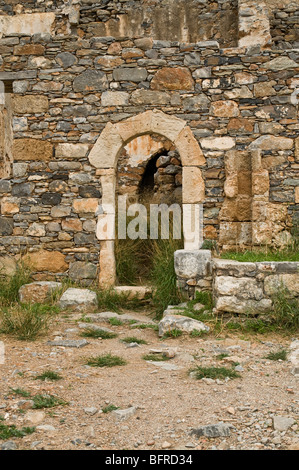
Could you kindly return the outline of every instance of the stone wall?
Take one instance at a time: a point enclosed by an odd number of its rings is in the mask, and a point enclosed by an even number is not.
[[[298,48],[299,46],[299,5],[297,1],[293,1],[286,5],[285,2],[280,2],[272,11],[270,16],[271,34],[273,42],[276,47],[283,49]]]
[[[41,250],[62,255],[66,264],[57,274],[64,275],[75,271],[74,262],[86,263],[91,270],[84,274],[86,280],[96,275],[100,247],[105,251],[105,243],[100,243],[95,236],[95,226],[102,209],[102,181],[111,181],[112,175],[95,168],[89,153],[104,129],[107,143],[113,140],[113,126],[123,124],[147,111],[157,110],[174,119],[180,119],[189,133],[179,149],[171,139],[171,151],[190,152],[196,143],[202,150],[202,158],[195,164],[198,186],[193,181],[190,169],[183,169],[182,183],[196,201],[201,203],[204,183],[204,236],[219,243],[224,248],[270,245],[281,246],[290,239],[291,228],[299,221],[298,170],[299,166],[298,109],[297,90],[299,86],[299,54],[297,49],[272,49],[264,16],[258,17],[264,6],[250,0],[239,0],[239,47],[229,47],[216,20],[209,33],[194,38],[168,37],[167,28],[156,35],[155,25],[143,24],[143,31],[124,29],[121,34],[107,35],[106,24],[120,16],[128,16],[136,2],[91,1],[69,2],[18,2],[11,0],[0,4],[0,78],[6,86],[6,107],[0,110],[0,127],[6,112],[8,128],[13,125],[13,146],[8,131],[4,133],[12,150],[13,162],[8,158],[8,171],[1,174],[0,251],[14,255]],[[190,3],[198,9],[198,19],[225,17],[236,9],[236,2],[195,1]],[[159,11],[160,2],[138,2],[141,11]],[[263,34],[254,37],[247,29],[257,18]],[[163,2],[162,8],[174,8],[174,2]],[[54,273],[49,269],[41,272],[41,277],[50,276]],[[141,132],[131,134],[131,140],[141,137]],[[193,32],[193,27],[186,23],[186,31]]]
[[[13,174],[9,180],[0,180],[1,211],[0,226],[0,253],[6,256],[23,255],[23,259],[33,267],[33,278],[37,280],[54,279],[58,276],[68,275],[72,279],[79,280],[83,283],[88,284],[96,279],[99,254],[99,243],[95,236],[96,224],[96,214],[101,196],[101,185],[95,170],[91,168],[86,157],[89,145],[61,143],[56,146],[56,160],[53,159],[53,147],[45,141],[29,139],[16,140],[17,146],[14,150],[16,158],[13,164]]]
[[[299,262],[238,262],[229,260],[213,259],[213,293],[215,304],[215,308],[218,313],[228,312],[235,314],[246,314],[251,315],[266,314],[270,312],[273,307],[273,296],[286,289],[291,297],[299,297]]]
[[[55,12],[56,16],[56,32],[61,33],[71,32],[73,26],[80,27],[80,34],[87,37],[102,36],[112,36],[116,38],[151,37],[157,40],[168,40],[184,42],[196,42],[202,40],[219,40],[224,46],[237,45],[237,0],[163,0],[124,0],[120,2],[116,0],[70,0],[66,2],[59,0],[38,3],[32,0],[21,4],[16,0],[11,0],[7,2],[0,2],[0,12],[7,16],[30,14],[35,14]]]
[[[224,259],[212,258],[210,250],[200,250],[194,251],[178,250],[175,254],[175,269],[177,277],[177,284],[183,295],[193,299],[197,291],[212,291],[215,308],[215,313],[222,313],[254,315],[270,313],[273,308],[273,298],[277,293],[286,291],[286,295],[292,298],[299,297],[299,262],[240,262]]]

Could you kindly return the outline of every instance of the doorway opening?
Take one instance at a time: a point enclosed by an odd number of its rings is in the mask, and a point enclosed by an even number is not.
[[[166,261],[169,255],[173,262],[173,252],[183,247],[183,235],[181,230],[179,239],[174,239],[174,218],[181,217],[178,210],[181,212],[182,202],[182,167],[179,154],[169,140],[157,135],[146,135],[132,140],[123,150],[118,162],[117,183],[116,195],[126,196],[126,239],[119,239],[117,229],[116,233],[115,252],[117,284],[127,286],[150,285],[153,281],[153,277],[163,257]],[[165,209],[176,203],[177,213],[169,212]],[[168,217],[169,225],[162,225],[162,217]],[[157,230],[155,238],[152,238],[153,224],[156,224]],[[153,213],[164,206],[165,214],[160,213]],[[166,229],[166,238],[162,239],[162,229]],[[116,218],[116,227],[118,230],[119,211]],[[181,218],[177,222],[181,223]]]

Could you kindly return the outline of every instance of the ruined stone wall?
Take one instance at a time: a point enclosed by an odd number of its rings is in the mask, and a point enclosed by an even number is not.
[[[237,0],[163,0],[123,0],[119,2],[115,0],[70,0],[66,1],[58,0],[38,3],[34,0],[28,0],[21,4],[16,0],[10,0],[6,2],[0,2],[0,12],[7,15],[33,13],[56,12],[57,32],[62,33],[71,30],[71,25],[79,26],[80,34],[88,37],[99,36],[112,36],[117,38],[146,37],[151,37],[158,40],[170,40],[184,42],[192,42],[215,39],[225,46],[237,45]]]
[[[216,311],[220,313],[226,312],[232,314],[244,314],[249,315],[268,314],[273,308],[273,297],[284,289],[288,289],[288,295],[292,298],[299,296],[298,272],[299,262],[268,262],[244,263],[228,260],[213,259],[213,292]]]
[[[208,290],[212,292],[216,312],[237,315],[258,315],[269,314],[273,309],[273,301],[276,294],[286,295],[290,298],[299,298],[298,272],[299,262],[241,262],[211,257],[211,251],[207,250],[188,251],[179,249],[175,254],[175,269],[177,277],[177,284],[183,294],[188,298],[194,298],[196,291]]]
[[[23,2],[22,12],[29,10],[36,14],[46,8],[44,14],[51,15],[58,10],[57,17],[46,16],[39,32],[35,26],[36,16],[19,23],[17,33],[13,34],[7,22],[0,40],[0,79],[12,84],[13,162],[10,175],[1,180],[0,250],[2,254],[35,253],[39,248],[60,260],[56,269],[46,263],[37,270],[37,277],[42,278],[71,273],[74,278],[83,277],[86,283],[97,275],[99,253],[101,246],[95,235],[95,224],[101,205],[101,171],[94,168],[88,160],[89,153],[106,124],[120,122],[149,110],[157,109],[168,115],[178,117],[187,123],[201,147],[206,161],[201,167],[205,185],[204,220],[205,237],[216,241],[225,248],[240,246],[281,245],[289,239],[291,227],[299,222],[298,170],[299,166],[298,107],[296,91],[299,86],[299,50],[255,46],[223,48],[215,41],[189,43],[163,39],[157,39],[141,34],[123,37],[99,36],[105,16],[116,15],[111,3],[83,1],[64,5],[60,2],[34,4]],[[13,14],[17,7],[15,2],[2,2],[4,17],[20,17]],[[227,11],[228,2],[213,2],[216,10]],[[207,13],[212,2],[195,2]],[[100,21],[92,21],[92,17],[100,11]],[[73,14],[80,5],[80,19]],[[128,2],[121,2],[124,11]]]
[[[285,2],[281,2],[274,6],[270,12],[270,18],[271,34],[274,45],[279,48],[283,49],[298,48],[299,46],[299,4],[296,0],[286,5]]]

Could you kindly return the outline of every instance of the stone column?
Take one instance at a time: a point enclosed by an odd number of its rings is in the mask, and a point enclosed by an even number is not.
[[[12,152],[13,135],[12,124],[12,114],[11,97],[10,93],[6,92],[4,82],[0,82],[0,178],[8,178],[11,173],[11,166],[13,161]]]
[[[114,286],[116,281],[116,267],[114,251],[115,235],[115,223],[116,207],[115,194],[116,178],[115,169],[112,168],[106,169],[97,170],[96,174],[100,176],[102,191],[102,204],[100,207],[101,213],[98,214],[97,232],[96,233],[98,240],[100,240],[99,281],[99,286],[102,288],[109,288]]]
[[[225,161],[226,179],[224,189],[225,199],[220,212],[220,228],[219,243],[225,248],[233,249],[237,247],[251,246],[252,193],[251,172],[251,160],[249,152],[232,150],[228,152],[225,157]]]
[[[204,202],[205,194],[205,187],[200,168],[195,166],[185,166],[183,169],[182,192],[183,212],[184,250],[199,250],[203,242],[203,224],[202,203]]]
[[[266,220],[267,209],[269,201],[269,171],[262,168],[262,154],[261,150],[251,150],[252,164],[252,241],[253,245],[265,244],[263,245],[271,244],[271,226],[270,221]]]

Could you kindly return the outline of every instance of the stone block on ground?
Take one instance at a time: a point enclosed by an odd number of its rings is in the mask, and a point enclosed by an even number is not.
[[[211,438],[222,437],[229,437],[231,433],[231,429],[233,429],[233,425],[220,422],[220,423],[201,426],[197,428],[193,428],[191,431],[191,435],[195,435],[195,436],[199,437],[203,436]]]
[[[254,315],[258,314],[267,313],[271,311],[272,307],[272,303],[271,299],[267,299],[265,298],[260,300],[248,299],[241,299],[233,295],[231,296],[222,296],[217,298],[215,307],[217,311],[221,311],[235,313],[250,315]]]
[[[86,316],[86,319],[90,320],[95,323],[100,322],[110,322],[110,319],[114,318],[119,320],[124,323],[141,323],[155,325],[157,324],[152,320],[147,317],[142,315],[138,316],[134,314],[118,314],[114,312],[112,312],[106,311],[108,312],[103,312],[92,314]]]
[[[89,344],[87,340],[83,339],[81,340],[58,340],[48,341],[48,344],[52,346],[68,347],[75,348],[81,348]]]
[[[114,332],[110,329],[102,326],[96,325],[92,323],[79,323],[78,327],[81,329],[84,329],[96,331],[103,331],[107,333],[112,333]]]
[[[164,317],[168,315],[183,315],[186,307],[174,306],[169,305],[165,311],[163,313],[163,317]]]
[[[84,311],[93,310],[98,306],[97,298],[97,294],[89,289],[69,288],[64,293],[60,298],[59,305],[61,309],[71,309],[75,311]]]
[[[273,426],[274,430],[281,432],[287,431],[291,426],[295,424],[295,420],[292,418],[278,415],[273,417]]]
[[[186,333],[190,333],[195,330],[198,331],[209,332],[210,328],[202,322],[197,320],[192,319],[192,318],[180,315],[167,315],[159,322],[159,336],[163,336],[167,333],[175,329],[181,330],[181,331]]]
[[[20,302],[25,303],[43,303],[51,299],[51,295],[56,291],[62,287],[62,283],[51,281],[41,281],[39,282],[35,282],[28,284],[23,285],[19,290],[19,296]]]
[[[125,409],[121,409],[113,410],[112,413],[118,420],[122,421],[127,419],[135,414],[137,410],[136,407],[132,406],[132,407]]]
[[[290,346],[290,350],[288,355],[288,359],[290,362],[292,366],[292,374],[296,376],[299,376],[299,340],[297,339],[293,341],[292,342]]]
[[[117,286],[113,288],[116,293],[121,295],[124,294],[128,296],[128,299],[131,299],[136,298],[140,300],[145,299],[146,295],[151,294],[152,290],[150,287],[142,286]]]

